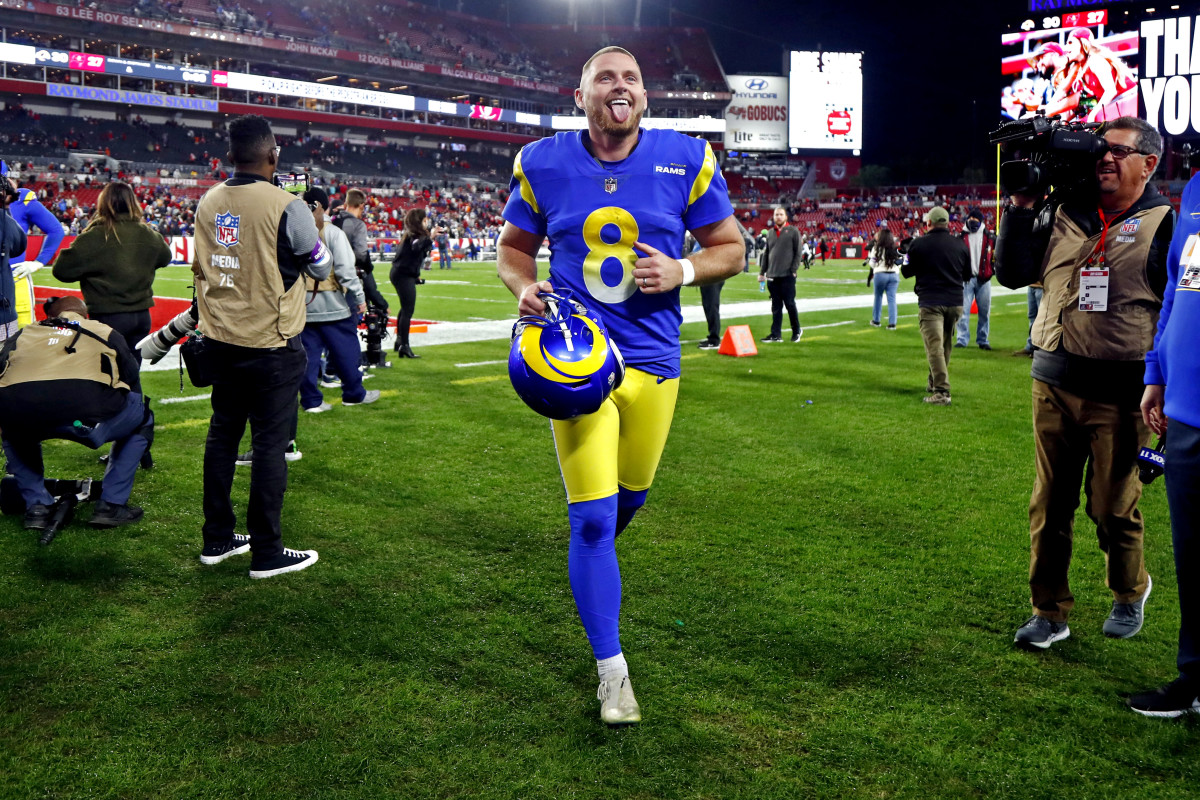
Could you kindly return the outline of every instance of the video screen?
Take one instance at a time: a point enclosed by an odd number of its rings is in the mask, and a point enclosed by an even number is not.
[[[1007,33],[1002,36],[1003,56],[1002,61],[1001,116],[1008,121],[1040,114],[1069,121],[1101,122],[1138,114],[1138,66],[1139,34],[1134,23],[1119,23],[1109,26],[1109,11],[1101,9],[1024,20],[1019,33]]]
[[[789,85],[788,147],[801,149],[856,150],[862,147],[863,115],[861,53],[791,51],[790,56]]]

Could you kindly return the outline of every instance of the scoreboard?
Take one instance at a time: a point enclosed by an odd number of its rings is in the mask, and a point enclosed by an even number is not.
[[[790,55],[788,137],[789,148],[797,149],[838,150],[860,150],[863,140],[862,53],[792,51]]]

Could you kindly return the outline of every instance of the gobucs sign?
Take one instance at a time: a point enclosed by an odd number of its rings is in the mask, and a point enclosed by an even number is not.
[[[732,150],[771,151],[785,151],[787,147],[788,97],[788,79],[774,76],[744,75],[729,75],[728,80],[733,92],[733,98],[725,113],[726,125],[726,148]]]
[[[239,244],[240,216],[226,213],[217,214],[215,219],[216,227],[216,243],[226,248]]]

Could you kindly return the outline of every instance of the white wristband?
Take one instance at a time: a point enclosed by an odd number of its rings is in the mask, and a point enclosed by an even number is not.
[[[682,286],[691,285],[695,278],[695,270],[693,265],[689,259],[685,258],[679,260],[683,271],[683,275]]]

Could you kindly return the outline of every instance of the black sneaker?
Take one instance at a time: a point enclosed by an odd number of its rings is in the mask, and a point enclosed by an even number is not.
[[[881,326],[881,323],[877,321],[873,320],[871,322],[870,320],[870,325],[877,328]]]
[[[709,339],[705,339],[698,344],[698,349],[706,350],[719,348],[720,344],[719,341]]]
[[[249,571],[249,577],[253,579],[260,579],[305,569],[318,561],[318,553],[314,550],[298,551],[284,548],[283,552],[257,567],[252,567]]]
[[[783,341],[782,337],[777,335],[770,335],[760,339],[761,342],[768,343],[778,343]]]
[[[977,346],[981,349],[987,351],[991,351],[992,347],[986,343],[981,343]]]
[[[250,541],[249,536],[235,533],[231,541],[216,543],[210,543],[205,545],[200,556],[201,563],[207,565],[215,565],[232,556],[248,552],[250,548]]]
[[[1164,718],[1176,718],[1189,713],[1200,713],[1200,698],[1197,683],[1181,676],[1165,686],[1129,697],[1126,702],[1130,709],[1145,716]]]
[[[1069,628],[1065,622],[1061,623],[1054,622],[1044,617],[1034,615],[1017,629],[1013,642],[1021,646],[1045,650],[1053,643],[1069,637],[1070,633]]]
[[[49,506],[42,504],[33,504],[28,507],[24,516],[24,528],[28,530],[44,530],[49,524],[53,515],[53,509]]]
[[[1123,639],[1132,637],[1140,631],[1144,622],[1144,608],[1152,588],[1152,581],[1148,576],[1147,589],[1140,599],[1131,603],[1122,603],[1114,602],[1109,616],[1105,621],[1102,628],[1104,635],[1110,638],[1116,638]]]
[[[797,332],[793,333],[793,334],[790,340],[792,343],[796,343],[800,341],[803,335],[803,329],[801,329]]]
[[[957,342],[954,344],[954,348],[966,348],[967,346],[966,344],[958,343]]]
[[[94,505],[94,512],[89,522],[92,527],[101,528],[111,528],[133,523],[143,518],[143,509],[136,506],[111,504],[101,500],[97,500]]]
[[[244,453],[237,456],[235,460],[235,465],[240,466],[250,466],[253,462],[253,450],[249,450]]]

